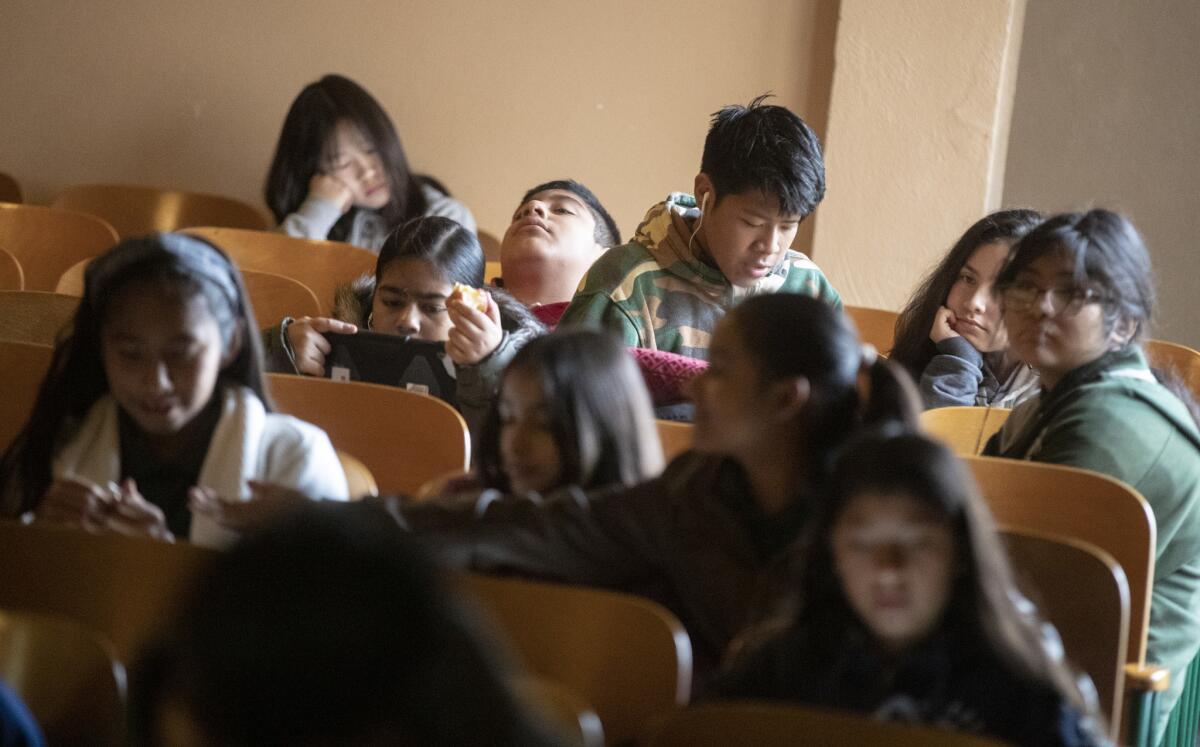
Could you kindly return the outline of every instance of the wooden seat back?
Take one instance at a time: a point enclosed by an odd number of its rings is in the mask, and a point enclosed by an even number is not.
[[[465,422],[455,409],[441,400],[395,387],[357,382],[346,382],[285,374],[267,374],[268,387],[278,409],[323,428],[336,448],[352,454],[370,469],[382,493],[416,494],[425,482],[449,472],[469,468],[470,439]]]
[[[285,316],[299,317],[320,315],[323,311],[321,305],[313,291],[299,281],[287,276],[271,272],[246,269],[240,269],[256,320],[260,327],[267,327],[276,323]],[[84,295],[86,270],[92,259],[85,259],[69,268],[61,277],[56,286],[56,293],[80,297]]]
[[[460,586],[469,599],[474,599],[508,639],[519,658],[533,674],[559,682],[591,704],[600,717],[608,742],[621,744],[637,736],[647,720],[685,704],[689,698],[692,674],[691,642],[678,619],[662,606],[636,596],[587,588],[469,574],[460,577]]]
[[[998,431],[1007,419],[1012,410],[1003,408],[963,406],[937,408],[923,411],[920,415],[920,425],[925,432],[945,442],[953,451],[961,456],[971,456],[980,454],[991,437]]]
[[[184,598],[193,579],[214,559],[216,552],[184,542],[171,543],[123,536],[113,532],[93,533],[35,522],[28,526],[0,520],[0,608],[66,616],[89,627],[111,641],[120,661],[133,661],[142,647],[156,636]]]
[[[52,359],[53,349],[47,346],[27,343],[0,341],[0,370],[6,370],[4,397],[0,397],[0,453],[6,450],[27,422]]]
[[[1156,527],[1151,507],[1134,488],[1111,477],[1084,469],[1025,461],[978,456],[965,458],[1001,530],[1048,534],[1084,542],[1112,556],[1124,572],[1129,588],[1130,606],[1127,663],[1140,665],[1144,662],[1154,570]]]
[[[22,342],[53,346],[71,327],[79,302],[77,297],[42,291],[0,290],[0,341]]]
[[[118,238],[115,230],[103,220],[87,214],[66,210],[38,206],[0,203],[0,245],[20,262],[24,275],[24,290],[53,291],[59,279],[66,270],[83,259],[100,255],[116,244]]]
[[[134,185],[104,184],[88,184],[66,187],[52,202],[53,207],[77,211],[99,217],[114,227],[121,238],[159,232],[169,232],[196,226],[218,226],[265,230],[271,227],[263,213],[252,205],[226,196]]]
[[[0,247],[0,290],[24,290],[24,271],[19,262],[14,255]]]
[[[1097,690],[1101,710],[1110,725],[1111,737],[1116,738],[1123,709],[1124,673],[1128,644],[1129,590],[1123,571],[1111,555],[1088,543],[1044,533],[1014,530],[1003,534],[1014,570],[1044,619],[1054,625],[1061,638],[1068,661],[1090,677]]]
[[[313,291],[299,281],[287,276],[270,272],[242,269],[241,272],[256,320],[261,328],[275,324],[285,316],[298,318],[305,316],[319,316],[322,312],[322,306]]]
[[[65,617],[0,610],[0,678],[18,694],[29,708],[50,744],[124,745],[125,695],[125,669],[116,657],[115,649],[104,637],[84,625]]]
[[[694,426],[690,423],[658,419],[656,423],[665,462],[669,462],[677,456],[691,448],[693,437]]]
[[[843,307],[843,311],[853,322],[859,334],[861,341],[873,345],[879,353],[884,355],[888,354],[893,346],[895,325],[898,316],[897,312],[881,309],[848,305]]]
[[[323,314],[328,315],[332,309],[336,290],[341,285],[375,272],[376,255],[367,250],[340,242],[301,239],[276,232],[229,228],[200,227],[188,229],[187,233],[204,238],[224,250],[241,269],[270,272],[288,276],[307,286],[316,296]],[[267,326],[278,321],[259,318],[260,325]]]

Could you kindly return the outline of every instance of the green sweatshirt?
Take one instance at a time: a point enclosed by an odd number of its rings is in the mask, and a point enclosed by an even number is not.
[[[1200,647],[1200,432],[1185,405],[1155,380],[1139,347],[1131,346],[1108,354],[1071,372],[1054,389],[1018,406],[984,452],[988,454],[1086,468],[1120,479],[1138,490],[1152,507],[1158,529],[1146,661],[1170,669],[1171,685],[1155,718],[1155,743],[1159,738],[1183,685],[1185,671]]]
[[[733,286],[718,269],[702,261],[696,254],[696,242],[690,241],[699,215],[694,196],[675,193],[649,210],[630,243],[608,250],[588,271],[559,325],[579,324],[609,328],[619,333],[626,345],[667,351],[695,358],[706,359],[713,329],[726,312],[744,298],[761,293],[799,293],[823,299],[840,309],[842,300],[818,267],[802,253],[789,250],[767,275],[750,287]]]

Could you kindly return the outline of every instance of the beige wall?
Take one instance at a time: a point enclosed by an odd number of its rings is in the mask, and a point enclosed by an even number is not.
[[[969,225],[998,204],[1024,0],[906,0],[902,2],[843,0],[837,29],[834,78],[827,139],[828,195],[816,222],[815,247],[821,265],[849,304],[899,309],[919,279]]]
[[[414,167],[439,177],[474,210],[482,228],[500,232],[524,189],[542,180],[572,175],[590,185],[609,206],[625,235],[631,234],[646,208],[671,190],[691,189],[711,111],[769,90],[824,132],[837,0],[700,0],[684,3],[594,2],[352,0],[340,4],[311,0],[248,3],[232,0],[185,4],[147,0],[5,0],[0,28],[1,167],[23,183],[29,201],[44,201],[70,183],[108,181],[184,187],[233,195],[261,205],[261,186],[287,106],[303,85],[329,71],[339,71],[365,84],[392,114]]]
[[[1004,201],[1056,211],[1102,206],[1125,211],[1142,231],[1156,267],[1159,289],[1159,321],[1152,335],[1200,347],[1200,304],[1197,300],[1200,265],[1197,239],[1200,235],[1200,71],[1200,4],[1192,0],[1038,0],[1029,4],[1013,120]]]

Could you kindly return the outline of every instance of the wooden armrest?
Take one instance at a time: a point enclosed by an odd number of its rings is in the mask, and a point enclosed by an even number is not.
[[[1166,668],[1151,664],[1144,665],[1126,664],[1125,669],[1126,687],[1131,690],[1150,692],[1162,692],[1168,689],[1170,682],[1169,672]]]

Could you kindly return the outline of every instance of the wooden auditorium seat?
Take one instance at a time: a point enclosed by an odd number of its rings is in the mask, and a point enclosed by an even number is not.
[[[52,207],[74,210],[101,218],[114,227],[121,238],[157,232],[169,232],[196,226],[217,226],[263,230],[272,227],[260,210],[242,201],[225,196],[143,186],[108,184],[88,184],[67,187],[51,203]]]
[[[694,428],[693,424],[676,421],[657,419],[656,424],[665,462],[669,463],[674,458],[691,448]]]
[[[20,262],[24,272],[24,289],[30,290],[53,291],[59,279],[68,268],[82,260],[102,254],[118,241],[116,231],[101,219],[78,212],[38,206],[0,203],[0,245]]]
[[[649,721],[689,702],[692,673],[691,640],[676,617],[658,604],[636,596],[589,588],[471,574],[459,575],[459,585],[466,597],[475,601],[510,642],[519,660],[535,675],[560,683],[595,708],[610,744],[624,744],[642,732]]]
[[[311,240],[292,237],[276,232],[229,228],[204,227],[188,229],[187,233],[202,237],[223,249],[241,269],[271,272],[288,276],[306,285],[317,297],[323,314],[328,314],[332,308],[337,287],[360,277],[374,273],[376,256],[369,251],[341,242]],[[266,327],[280,320],[259,319],[259,325]]]
[[[0,679],[17,693],[29,708],[49,744],[123,745],[125,732],[126,672],[111,643],[97,632],[74,620],[62,616],[13,611],[0,609]]]
[[[1122,711],[1124,678],[1128,640],[1129,592],[1124,573],[1111,555],[1085,542],[1030,530],[1012,530],[1004,533],[1004,539],[1014,570],[1044,619],[1053,625],[1061,637],[1068,662],[1089,676],[1096,687],[1102,712],[1109,723],[1111,738],[1117,738]]]
[[[79,304],[79,298],[50,292],[6,290],[0,292],[0,341],[23,342],[53,346],[62,334],[69,330]]]
[[[1012,411],[1004,408],[967,406],[954,406],[937,408],[923,411],[920,415],[920,423],[923,430],[928,434],[943,441],[960,456],[972,456],[981,454],[989,439],[1000,429]]]
[[[24,290],[24,273],[20,263],[14,255],[0,247],[0,290]]]
[[[212,561],[217,552],[185,542],[170,543],[144,538],[127,537],[114,532],[94,533],[35,521],[27,526],[13,521],[0,521],[0,608],[61,615],[82,623],[111,641],[120,661],[133,662],[144,645],[153,640],[184,598],[194,578]]]
[[[880,355],[887,355],[893,346],[896,320],[898,316],[897,312],[882,309],[845,305],[842,310],[853,321],[862,342],[872,344]]]
[[[326,431],[335,447],[351,454],[364,463],[373,475],[381,492],[415,495],[427,481],[454,471],[469,468],[470,439],[465,422],[457,411],[442,400],[394,387],[358,382],[345,382],[313,377],[284,374],[267,374],[268,388],[279,410],[315,424]]]
[[[6,450],[27,422],[53,355],[53,349],[47,346],[27,343],[0,341],[0,370],[6,371],[4,396],[0,398],[0,453]]]

